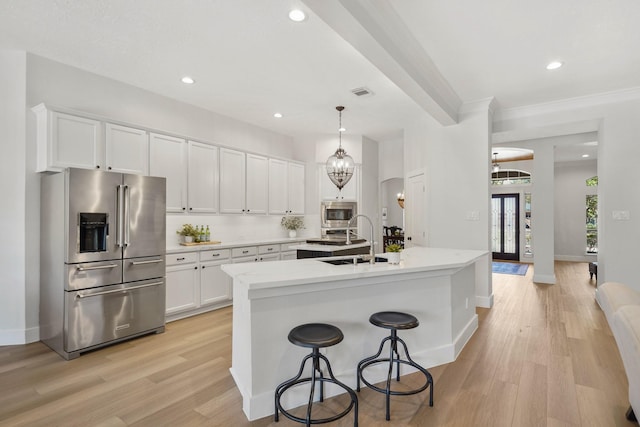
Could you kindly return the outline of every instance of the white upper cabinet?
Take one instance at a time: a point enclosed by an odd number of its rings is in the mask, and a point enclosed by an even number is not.
[[[246,154],[246,200],[245,209],[246,213],[257,214],[266,214],[268,207],[268,158],[252,154]]]
[[[193,141],[189,141],[188,146],[188,207],[189,212],[200,213],[216,213],[218,210],[218,147]]]
[[[288,162],[288,201],[289,213],[294,214],[304,214],[305,208],[305,166],[297,163]]]
[[[220,213],[245,213],[245,182],[246,176],[245,153],[225,148],[220,148]]]
[[[318,173],[320,184],[320,190],[321,200],[335,200],[358,201],[358,191],[360,166],[356,165],[353,176],[340,192],[327,175],[325,165],[318,165]]]
[[[269,214],[287,214],[289,209],[288,200],[287,180],[288,174],[288,166],[287,161],[275,159],[269,159]]]
[[[124,173],[147,175],[149,168],[149,138],[148,133],[144,130],[114,124],[105,123],[105,162],[107,170]]]
[[[55,111],[49,110],[43,103],[31,109],[37,116],[37,171],[61,171],[68,167],[87,168],[93,169],[101,167],[102,150],[101,131],[101,125],[100,121]]]
[[[269,214],[304,214],[304,207],[305,169],[304,165],[277,159],[269,159]]]
[[[159,134],[151,133],[149,136],[149,174],[152,176],[166,177],[166,206],[167,212],[182,212],[186,211],[187,205],[186,201],[187,197],[186,160],[186,140]]]

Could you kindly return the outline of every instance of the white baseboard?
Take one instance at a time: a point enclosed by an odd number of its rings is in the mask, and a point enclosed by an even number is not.
[[[535,283],[550,284],[554,284],[556,283],[556,279],[555,274],[550,275],[534,274],[533,278],[533,282]]]
[[[493,307],[494,297],[492,293],[490,296],[476,296],[476,307],[489,308]]]

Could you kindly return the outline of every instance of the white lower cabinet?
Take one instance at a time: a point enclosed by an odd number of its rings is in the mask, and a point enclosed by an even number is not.
[[[231,285],[232,281],[230,277],[221,270],[221,265],[229,262],[229,250],[221,250],[217,251],[204,251],[200,253],[200,303],[202,306],[231,301],[232,297]]]
[[[296,252],[288,247],[301,242],[292,242],[285,244],[267,244],[255,246],[242,246],[225,249],[205,249],[197,251],[168,254],[166,258],[166,320],[170,321],[202,313],[227,306],[232,303],[232,279],[220,269],[223,264],[249,262],[259,262],[276,261],[282,259],[296,259]]]
[[[170,315],[181,312],[194,309],[199,306],[199,291],[198,287],[199,281],[198,254],[195,252],[167,255],[166,260],[166,315]]]
[[[232,298],[231,287],[231,278],[221,270],[221,265],[229,262],[230,251],[227,249],[196,252],[191,252],[167,255],[166,260],[167,267],[166,272],[166,312],[167,320],[174,320],[207,311],[230,304]]]

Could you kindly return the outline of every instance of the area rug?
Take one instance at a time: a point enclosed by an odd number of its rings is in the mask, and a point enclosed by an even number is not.
[[[528,269],[528,264],[513,263],[499,262],[492,262],[492,273],[504,274],[521,275],[525,275]]]

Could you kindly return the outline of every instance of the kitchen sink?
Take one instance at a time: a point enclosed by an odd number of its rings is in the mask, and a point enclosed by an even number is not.
[[[322,258],[319,258],[320,261],[331,264],[336,265],[340,265],[353,264],[353,258],[344,259],[336,260],[335,259],[329,260],[322,260]],[[387,258],[379,257],[375,257],[375,262],[378,263],[385,263],[387,262]],[[369,263],[369,261],[361,258],[357,258],[356,261],[358,264],[365,263]]]

